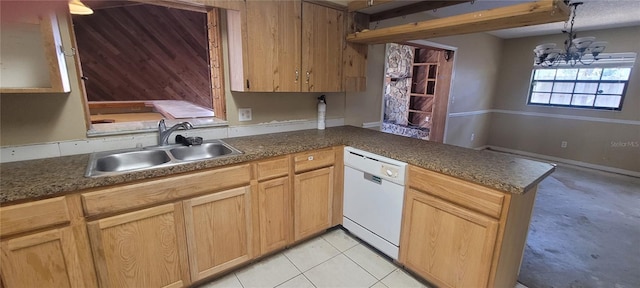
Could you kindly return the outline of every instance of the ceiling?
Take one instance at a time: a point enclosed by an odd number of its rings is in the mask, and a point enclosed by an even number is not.
[[[640,26],[640,0],[580,0],[585,3],[577,8],[577,14],[575,21],[574,30],[578,31],[584,31],[611,28],[633,26]],[[472,3],[465,3],[442,8],[435,11],[426,11],[421,13],[426,14],[425,20],[435,17],[439,18],[489,9],[535,1],[531,0],[476,0]],[[487,32],[501,38],[515,38],[541,35],[558,34],[564,27],[564,22],[555,23],[508,29]],[[406,3],[411,3],[416,1],[398,1],[391,3],[365,9],[360,12],[371,14],[402,6]],[[345,5],[349,1],[333,1]]]

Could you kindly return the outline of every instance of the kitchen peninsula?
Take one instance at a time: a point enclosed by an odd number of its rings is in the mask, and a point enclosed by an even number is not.
[[[2,277],[6,287],[27,283],[28,275],[38,274],[23,261],[24,252],[58,240],[62,251],[54,251],[58,246],[48,247],[49,259],[44,265],[65,264],[67,271],[42,272],[67,275],[72,286],[111,286],[154,278],[153,272],[136,277],[127,276],[122,259],[112,259],[111,244],[118,243],[118,237],[127,237],[128,243],[145,243],[154,248],[153,231],[177,231],[156,245],[174,258],[159,258],[171,272],[154,280],[152,285],[181,287],[218,275],[280,249],[294,245],[341,223],[342,210],[342,147],[350,146],[409,163],[399,263],[439,286],[446,287],[480,286],[503,287],[515,284],[524,245],[537,184],[554,170],[554,165],[491,152],[474,150],[398,136],[350,126],[318,130],[307,130],[223,139],[227,143],[242,151],[241,155],[107,177],[87,178],[83,176],[90,156],[79,155],[2,164],[0,173],[3,269]],[[238,232],[228,246],[206,248],[203,241],[216,234],[210,231],[215,228]],[[441,259],[459,259],[460,263],[441,262],[456,269],[435,269],[428,263]],[[432,243],[421,238],[439,232],[457,239],[439,239]],[[131,226],[145,230],[141,235],[122,235]],[[203,229],[205,215],[213,216],[215,224]],[[329,207],[300,207],[313,202],[329,203]],[[448,250],[442,247],[446,242],[462,244]],[[435,249],[456,255],[434,253]],[[75,257],[55,257],[70,253]],[[465,254],[467,259],[460,259],[457,253]],[[44,279],[59,279],[48,274]],[[216,209],[230,213],[217,214]],[[276,222],[284,225],[268,226]],[[206,260],[208,254],[216,256]]]

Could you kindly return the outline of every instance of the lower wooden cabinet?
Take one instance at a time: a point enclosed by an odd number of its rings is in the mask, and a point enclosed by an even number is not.
[[[183,213],[181,203],[168,204],[94,221],[87,224],[99,283],[101,287],[183,287],[190,283],[188,271]]]
[[[81,268],[75,241],[71,227],[66,227],[3,241],[1,243],[1,252],[0,265],[5,287],[85,287]]]
[[[251,230],[251,187],[245,186],[183,201],[184,205],[188,253],[190,255],[189,262],[192,280],[197,281],[252,259],[251,243],[252,239]]]
[[[332,221],[334,167],[332,166],[294,175],[294,240],[296,241],[315,234],[331,227]]]
[[[0,208],[0,260],[1,276],[0,287],[137,287],[186,287],[197,281],[217,275],[262,255],[281,249],[294,242],[319,233],[331,227],[334,197],[336,165],[343,165],[336,161],[334,149],[325,149],[278,157],[250,164],[246,164],[111,187]]]
[[[292,241],[291,192],[289,186],[289,177],[282,177],[258,183],[259,230],[260,232],[260,254],[265,254],[278,249],[283,248]]]
[[[441,287],[487,287],[498,227],[498,221],[476,212],[468,210],[425,193],[410,188],[405,197],[405,209],[403,223],[403,235],[401,243],[401,260],[405,265]]]

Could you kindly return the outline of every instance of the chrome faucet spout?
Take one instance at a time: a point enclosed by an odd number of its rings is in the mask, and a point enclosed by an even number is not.
[[[165,119],[161,119],[158,124],[158,135],[159,133],[158,144],[160,146],[164,146],[168,145],[168,140],[171,133],[177,130],[181,129],[186,130],[193,129],[193,127],[191,123],[187,122],[183,122],[176,124],[169,128],[167,128],[165,123]]]

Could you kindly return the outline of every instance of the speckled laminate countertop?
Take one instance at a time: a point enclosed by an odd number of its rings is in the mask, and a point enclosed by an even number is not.
[[[398,136],[367,129],[350,126],[328,128],[324,130],[307,130],[222,139],[227,143],[244,152],[242,155],[190,163],[163,168],[127,173],[117,176],[90,178],[83,176],[89,159],[88,154],[0,164],[0,203],[19,202],[62,195],[80,190],[181,173],[255,160],[263,158],[340,145],[347,145],[414,165],[506,192],[517,194],[522,194],[554,171],[554,165],[486,151],[480,151],[432,142]]]

